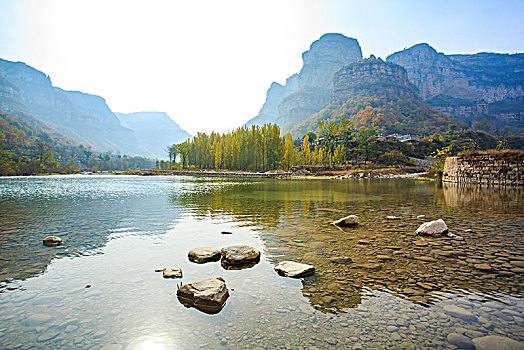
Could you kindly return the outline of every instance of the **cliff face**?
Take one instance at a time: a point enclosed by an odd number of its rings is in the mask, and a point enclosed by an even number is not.
[[[168,159],[167,147],[173,144],[181,143],[192,136],[184,130],[164,112],[138,112],[129,114],[116,113],[122,124],[126,127],[134,131],[141,145],[143,146],[158,159]]]
[[[302,54],[303,66],[299,74],[299,82],[300,88],[315,88],[330,91],[333,85],[333,74],[343,66],[363,58],[360,46],[356,39],[346,37],[340,34],[325,34],[318,40],[312,43],[309,50]]]
[[[21,92],[19,88],[6,79],[0,74],[0,108],[6,111],[11,110],[20,111],[24,109]]]
[[[333,79],[332,103],[317,113],[311,114],[305,121],[296,124],[292,131],[292,136],[300,137],[309,131],[316,131],[319,121],[326,120],[337,122],[344,118],[349,120],[357,130],[368,128],[372,128],[384,134],[395,133],[420,135],[420,134],[444,132],[449,124],[464,125],[458,121],[434,110],[420,99],[416,86],[409,81],[406,70],[400,66],[373,57],[357,61],[342,68],[335,73]]]
[[[418,98],[417,89],[413,84],[409,82],[405,69],[395,64],[387,63],[380,59],[371,58],[358,61],[342,68],[335,73],[333,80],[333,103],[341,103],[358,95],[367,96],[384,96],[388,98]]]
[[[110,109],[107,105],[105,99],[99,96],[75,91],[66,91],[58,88],[54,88],[59,92],[64,94],[72,104],[75,109],[84,115],[92,116],[96,118],[96,123],[91,125],[101,134],[96,134],[92,131],[84,131],[89,133],[89,139],[101,144],[107,144],[108,139],[111,143],[108,149],[118,150],[127,154],[140,155],[152,157],[152,153],[147,151],[140,143],[132,129],[123,126],[118,118]]]
[[[460,118],[470,123],[474,120],[494,118],[496,120],[503,117],[497,113],[490,113],[489,105],[503,101],[520,101],[524,99],[524,54],[514,54],[480,53],[472,55],[446,55],[438,52],[427,44],[418,44],[410,48],[388,56],[387,61],[402,66],[407,70],[409,80],[417,86],[423,99],[439,110],[451,116]],[[517,108],[513,110],[506,108],[506,120],[522,121],[522,110]]]
[[[278,107],[279,113],[279,117],[275,122],[280,126],[283,133],[290,131],[297,125],[301,123],[310,116],[329,104],[330,100],[330,93],[324,90],[311,88],[309,89],[302,89],[288,96],[281,101]]]
[[[112,113],[102,97],[76,92],[65,91],[53,86],[48,76],[41,72],[23,63],[0,60],[0,73],[4,78],[4,82],[0,81],[1,89],[5,92],[10,89],[13,94],[19,97],[19,104],[2,97],[2,104],[9,104],[10,110],[28,113],[49,124],[65,135],[102,151],[111,151],[134,155],[149,155],[139,144],[132,131],[123,127],[116,116]],[[17,88],[19,92],[8,85],[6,81]]]
[[[294,125],[303,121],[312,114],[320,110],[329,103],[331,91],[333,84],[333,74],[344,65],[362,58],[361,49],[356,39],[346,37],[340,34],[325,34],[318,40],[312,43],[309,50],[303,53],[303,66],[299,73],[288,78],[285,86],[273,82],[267,93],[266,102],[257,116],[249,121],[246,125],[262,125],[269,122],[276,123],[281,126],[283,134],[290,131]]]

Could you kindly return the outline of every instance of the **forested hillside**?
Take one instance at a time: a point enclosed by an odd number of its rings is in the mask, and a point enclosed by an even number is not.
[[[139,157],[133,157],[114,155],[110,152],[99,153],[72,140],[60,135],[32,116],[20,113],[14,115],[0,110],[0,175],[27,175],[53,173],[72,173],[82,171],[116,170],[137,169],[152,167],[152,161]]]

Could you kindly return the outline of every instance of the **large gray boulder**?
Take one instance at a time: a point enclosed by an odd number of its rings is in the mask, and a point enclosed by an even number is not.
[[[192,283],[184,284],[177,290],[177,297],[182,304],[187,307],[194,307],[203,312],[212,314],[217,313],[222,309],[229,295],[227,287],[223,278],[221,276],[216,278],[210,278]]]
[[[428,222],[421,224],[417,230],[416,229],[416,234],[423,235],[444,235],[448,233],[448,228],[446,224],[443,219],[439,219],[437,220]]]
[[[480,337],[472,339],[476,350],[524,350],[524,343],[502,336],[497,336],[492,335],[488,336]]]
[[[254,262],[258,262],[260,259],[260,252],[255,248],[250,246],[244,245],[237,245],[226,247],[221,249],[222,261],[225,263],[233,265],[239,265],[250,264]]]
[[[196,263],[205,263],[211,261],[216,261],[220,260],[221,255],[220,251],[216,248],[212,247],[201,247],[197,248],[194,248],[189,251],[188,256],[189,260]]]
[[[62,244],[62,239],[58,237],[54,236],[48,236],[43,239],[43,244],[46,246],[55,247],[53,246],[58,246]]]
[[[346,227],[349,226],[355,226],[359,224],[359,220],[358,216],[354,215],[350,215],[340,219],[333,222],[333,225],[338,226]]]
[[[278,274],[283,276],[296,278],[307,277],[313,275],[316,269],[311,265],[304,264],[291,261],[283,261],[279,263],[273,267]]]

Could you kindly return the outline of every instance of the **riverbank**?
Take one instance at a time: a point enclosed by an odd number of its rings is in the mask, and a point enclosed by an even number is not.
[[[163,170],[159,169],[137,170],[132,170],[120,172],[114,172],[112,174],[121,175],[158,176],[190,176],[213,177],[231,177],[252,178],[256,177],[265,178],[332,178],[336,179],[355,178],[414,178],[426,175],[427,169],[420,167],[404,167],[402,168],[355,169],[338,170],[314,169],[309,169],[301,168],[293,172],[280,170],[279,171],[259,172],[236,171],[222,170],[202,170],[198,169],[186,170]]]

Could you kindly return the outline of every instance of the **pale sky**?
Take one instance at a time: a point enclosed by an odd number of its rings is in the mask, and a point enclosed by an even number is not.
[[[239,0],[235,1],[199,0],[176,1],[172,0],[137,1],[123,0],[0,0],[0,58],[24,62],[49,75],[54,85],[69,90],[76,90],[103,96],[113,111],[127,113],[142,111],[165,111],[189,133],[234,130],[256,115],[265,100],[265,93],[273,80],[283,83],[287,77],[299,71],[302,65],[301,54],[324,33],[336,32],[358,39],[365,57],[371,54],[384,58],[394,52],[421,42],[427,42],[442,53],[472,53],[482,51],[509,52],[524,52],[524,1],[470,0],[386,0],[382,1],[318,0]]]

